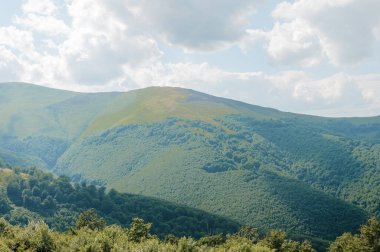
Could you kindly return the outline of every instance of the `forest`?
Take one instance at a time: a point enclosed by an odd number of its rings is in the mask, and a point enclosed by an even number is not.
[[[0,163],[0,190],[0,251],[148,251],[284,251],[336,251],[380,251],[380,222],[374,217],[370,218],[366,224],[362,225],[357,234],[345,233],[330,242],[313,240],[309,241],[301,237],[289,236],[285,231],[278,229],[264,230],[240,224],[216,215],[150,198],[118,192],[112,189],[108,193],[104,187],[75,183],[65,176],[58,176],[33,168],[19,168]]]
[[[170,203],[152,198],[118,192],[111,189],[108,193],[104,187],[76,183],[72,183],[70,179],[64,176],[54,177],[51,173],[47,173],[35,168],[24,169],[20,168],[0,168],[0,212],[7,221],[16,225],[24,225],[33,220],[41,219],[55,230],[64,231],[74,225],[75,219],[80,212],[93,207],[110,224],[118,224],[124,226],[130,224],[131,219],[138,216],[153,224],[152,232],[161,236],[171,233],[180,236],[185,236],[199,237],[208,233],[224,233],[236,231],[239,226],[236,222],[202,211]]]

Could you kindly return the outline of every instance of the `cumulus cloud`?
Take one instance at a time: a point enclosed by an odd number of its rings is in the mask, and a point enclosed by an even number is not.
[[[19,25],[25,28],[42,33],[45,35],[52,35],[67,34],[70,30],[63,20],[58,19],[56,16],[58,9],[59,9],[53,1],[49,0],[28,0],[21,6],[22,12],[22,16],[16,16],[13,21],[15,25]]]
[[[136,4],[129,7],[135,16],[144,26],[154,31],[158,36],[162,36],[169,43],[183,46],[186,50],[205,51],[216,50],[227,46],[241,39],[245,33],[245,30],[250,23],[250,19],[254,12],[255,4],[260,0],[237,0],[233,1],[225,0],[217,0],[201,1],[197,0],[189,1],[167,0],[159,0],[153,1],[143,0],[141,1],[132,1]]]
[[[55,13],[57,9],[57,7],[52,0],[27,0],[21,7],[24,13],[30,13],[46,15],[51,15]]]
[[[94,1],[84,0],[79,1],[67,0],[63,8],[69,19],[65,20],[58,18],[58,8],[53,1],[47,0],[40,1],[28,0],[22,6],[23,14],[13,19],[13,26],[0,28],[0,44],[9,52],[0,59],[5,66],[6,57],[9,62],[11,52],[18,51],[12,55],[12,60],[20,63],[24,70],[18,78],[24,81],[43,83],[57,86],[61,84],[74,86],[78,85],[107,86],[123,78],[127,73],[123,70],[130,65],[136,67],[154,63],[159,60],[162,54],[153,38],[142,33],[137,33],[133,26],[115,15],[110,15],[106,2],[99,0]]]
[[[3,81],[11,81],[19,78],[20,74],[22,74],[23,70],[23,68],[18,59],[16,55],[13,54],[10,50],[5,47],[1,45],[0,46],[0,53],[1,57],[0,66],[0,77],[1,75]]]
[[[70,1],[68,7],[68,12],[72,19],[72,31],[60,47],[60,55],[65,62],[68,70],[72,75],[75,81],[85,84],[96,84],[105,83],[109,80],[117,78],[124,73],[123,68],[128,64],[136,66],[153,63],[160,58],[162,53],[158,48],[156,41],[142,34],[137,34],[130,30],[128,25],[109,13],[103,2],[99,1],[97,2],[84,0],[82,1]]]
[[[288,58],[293,56],[299,59],[302,58],[307,62],[300,61],[304,65],[309,65],[310,61],[314,62],[318,62],[318,55],[325,54],[333,65],[338,66],[355,64],[371,56],[376,42],[376,27],[379,25],[380,17],[377,10],[380,9],[380,2],[376,0],[338,0],[334,1],[324,0],[298,0],[292,3],[286,2],[279,3],[272,14],[280,23],[276,25],[270,33],[268,51],[274,60],[283,61],[284,57],[278,57],[278,54],[288,54]],[[271,50],[271,44],[278,42],[279,39],[287,45],[274,54]],[[311,59],[310,55],[312,50],[316,53]]]
[[[282,110],[308,114],[331,116],[372,116],[380,114],[380,100],[377,95],[380,93],[380,75],[361,75],[357,76],[341,73],[336,74],[323,78],[314,78],[302,72],[285,72],[275,75],[269,75],[257,76],[244,84],[246,86],[240,86],[241,90],[246,91],[246,94],[233,95],[234,89],[229,93],[234,97],[244,97],[244,101],[269,107],[274,107]],[[260,84],[260,88],[256,87]]]
[[[28,14],[21,18],[20,17],[16,17],[14,21],[14,23],[41,33],[43,33],[47,35],[55,35],[66,34],[68,33],[70,29],[69,28],[63,21],[51,16],[46,16],[29,13]]]
[[[300,19],[296,19],[290,22],[281,24],[277,22],[273,28],[269,33],[269,40],[267,46],[267,51],[274,61],[289,64],[300,64],[303,66],[315,66],[321,61],[321,48],[320,41],[313,28],[304,20]]]
[[[24,77],[28,81],[45,83],[49,81],[64,83],[77,83],[83,85],[94,85],[107,84],[131,78],[139,68],[146,69],[145,65],[152,65],[157,68],[163,53],[158,47],[157,38],[162,38],[169,43],[182,47],[189,51],[193,50],[205,51],[218,49],[239,40],[244,33],[250,17],[254,11],[252,1],[240,0],[235,2],[225,1],[191,1],[185,2],[163,0],[159,1],[124,1],[84,0],[78,1],[66,0],[62,11],[67,13],[69,20],[60,19],[57,14],[59,7],[51,0],[38,1],[34,0],[26,0],[22,6],[23,14],[14,18],[14,24],[30,31],[37,32],[49,39],[38,41],[39,47],[37,51],[34,47],[35,62],[28,62],[31,66]]]

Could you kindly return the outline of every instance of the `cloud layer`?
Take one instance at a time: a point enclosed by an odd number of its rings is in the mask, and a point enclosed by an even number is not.
[[[19,14],[15,14],[8,24],[0,26],[0,82],[13,81],[26,81],[53,87],[88,92],[119,90],[127,90],[154,85],[186,87],[255,104],[296,112],[336,116],[363,115],[375,115],[380,113],[380,73],[374,71],[378,65],[380,33],[380,17],[376,11],[380,6],[380,2],[376,0],[314,0],[278,1],[267,15],[261,14],[267,3],[261,0],[228,0],[208,1],[190,0],[186,1],[168,0],[149,1],[145,0],[24,0]],[[225,67],[221,64],[207,62],[215,55],[233,67]],[[252,57],[251,63],[239,70],[239,58]]]

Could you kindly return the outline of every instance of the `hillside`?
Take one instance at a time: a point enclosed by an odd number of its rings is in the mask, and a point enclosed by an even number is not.
[[[344,231],[355,231],[368,215],[380,215],[380,117],[366,118],[326,118],[288,113],[216,97],[185,89],[155,87],[123,93],[109,93],[85,94],[49,89],[27,84],[0,84],[0,157],[10,164],[39,166],[59,174],[65,174],[79,181],[83,180],[125,192],[149,196],[192,207],[264,229],[281,228],[294,235],[310,236],[333,239]]]
[[[152,224],[152,233],[163,237],[170,234],[178,236],[190,236],[198,238],[205,235],[217,233],[235,233],[240,226],[236,222],[198,210],[143,196],[122,193],[112,190],[107,193],[104,187],[97,188],[93,185],[79,184],[72,184],[69,178],[61,176],[56,178],[52,174],[43,172],[37,169],[0,168],[0,215],[10,223],[16,225],[27,225],[29,222],[43,220],[52,228],[59,231],[66,231],[74,226],[79,213],[92,208],[104,218],[108,224],[118,224],[124,226],[129,225],[132,219],[136,217],[143,218]]]

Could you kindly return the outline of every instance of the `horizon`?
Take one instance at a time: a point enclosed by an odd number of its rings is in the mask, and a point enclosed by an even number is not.
[[[172,86],[190,89],[216,96],[289,112],[329,117],[363,117],[380,115],[380,17],[376,11],[380,6],[380,2],[373,0],[349,0],[321,1],[317,0],[229,1],[216,1],[202,2],[188,0],[186,5],[170,0],[160,0],[153,3],[148,1],[60,0],[24,0],[10,1],[0,0],[2,5],[0,12],[0,82],[24,82],[64,90],[92,93],[97,92],[122,92],[153,86]]]

